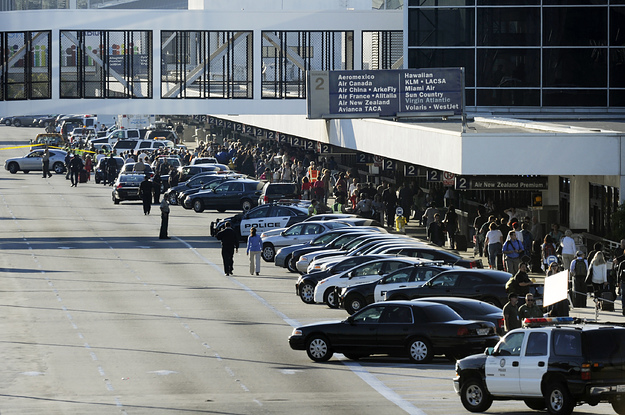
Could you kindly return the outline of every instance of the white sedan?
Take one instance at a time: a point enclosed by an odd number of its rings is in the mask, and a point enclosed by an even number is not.
[[[278,248],[289,245],[306,243],[320,235],[330,230],[350,226],[349,224],[338,221],[305,221],[297,224],[278,232],[275,230],[261,233],[261,237],[263,241],[263,247],[261,255],[264,260],[268,262],[273,262],[277,249]]]
[[[401,268],[420,263],[427,262],[427,260],[405,257],[391,257],[393,258],[378,259],[364,263],[341,273],[326,278],[317,283],[314,292],[314,303],[324,303],[333,308],[338,307],[337,289],[367,282],[377,281],[385,275]]]

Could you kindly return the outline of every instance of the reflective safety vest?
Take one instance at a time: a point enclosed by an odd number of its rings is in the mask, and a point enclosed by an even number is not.
[[[344,205],[337,202],[333,206],[333,212],[338,213],[342,213],[342,206]]]
[[[310,167],[309,167],[308,171],[309,175],[309,178],[310,182],[316,182],[319,178],[319,171]]]

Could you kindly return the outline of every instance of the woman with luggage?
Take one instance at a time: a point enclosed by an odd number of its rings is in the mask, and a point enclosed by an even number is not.
[[[601,297],[601,293],[608,290],[607,265],[603,254],[600,250],[594,256],[590,264],[588,271],[588,277],[587,282],[592,282],[593,290],[595,298],[598,299]]]

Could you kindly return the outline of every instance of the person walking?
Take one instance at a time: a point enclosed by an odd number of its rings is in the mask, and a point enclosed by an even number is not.
[[[575,241],[572,237],[572,230],[568,229],[564,232],[564,236],[561,240],[560,243],[562,258],[563,265],[565,269],[570,269],[571,263],[575,258],[576,250],[576,245]]]
[[[489,269],[497,269],[497,255],[501,254],[502,250],[503,240],[503,236],[501,232],[497,227],[497,225],[495,221],[491,222],[490,221],[489,230],[486,234],[485,241],[485,245],[487,248],[487,253],[489,261]]]
[[[79,177],[80,173],[83,168],[83,163],[81,159],[78,154],[74,154],[71,159],[70,164],[70,170],[71,172],[70,176],[71,182],[71,187],[76,187],[79,181]]]
[[[257,228],[253,226],[250,230],[250,235],[248,239],[246,254],[249,256],[250,274],[251,276],[255,272],[257,276],[260,274],[260,263],[262,247],[262,241],[261,237],[257,233]]]
[[[170,207],[168,201],[164,197],[160,203],[161,217],[161,225],[160,230],[159,239],[172,239],[168,235],[168,220],[170,211]]]
[[[143,207],[144,215],[149,215],[151,210],[152,194],[152,184],[150,180],[149,181],[150,176],[146,174],[143,181],[141,183],[139,189],[139,195],[141,198],[143,203]]]
[[[603,252],[599,251],[594,256],[592,260],[588,269],[588,275],[589,277],[587,281],[592,282],[593,289],[594,293],[596,299],[598,299],[603,291],[607,289],[608,285],[607,272],[607,267]]]
[[[46,145],[46,147],[42,156],[42,160],[43,178],[48,178],[52,177],[52,175],[49,170],[49,159],[50,157],[49,150]]]
[[[237,234],[232,228],[230,222],[226,222],[224,229],[217,233],[216,238],[221,241],[221,252],[224,265],[224,271],[227,276],[233,274],[233,267],[234,261],[233,256],[236,251],[238,254],[239,242]]]
[[[502,250],[505,257],[506,270],[513,275],[517,273],[523,252],[523,247],[522,243],[518,241],[516,232],[512,229],[508,234],[508,238],[503,245]]]

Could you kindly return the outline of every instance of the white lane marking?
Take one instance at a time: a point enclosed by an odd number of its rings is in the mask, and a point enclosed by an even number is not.
[[[388,387],[358,363],[345,359],[341,359],[341,362],[349,368],[354,373],[385,398],[409,414],[414,415],[427,415],[423,411],[404,399],[398,394]],[[229,280],[238,285],[245,291],[260,302],[264,306],[274,312],[281,319],[294,328],[301,325],[300,323],[295,320],[290,318],[280,311],[271,305],[263,298],[251,289],[236,279],[230,276],[226,276]],[[199,258],[204,262],[218,271],[222,272],[218,266],[206,258],[187,242],[177,237],[174,237],[186,246]]]
[[[173,374],[177,374],[179,372],[168,370],[159,370],[155,371],[150,371],[146,373],[155,374],[161,376],[165,376]]]

